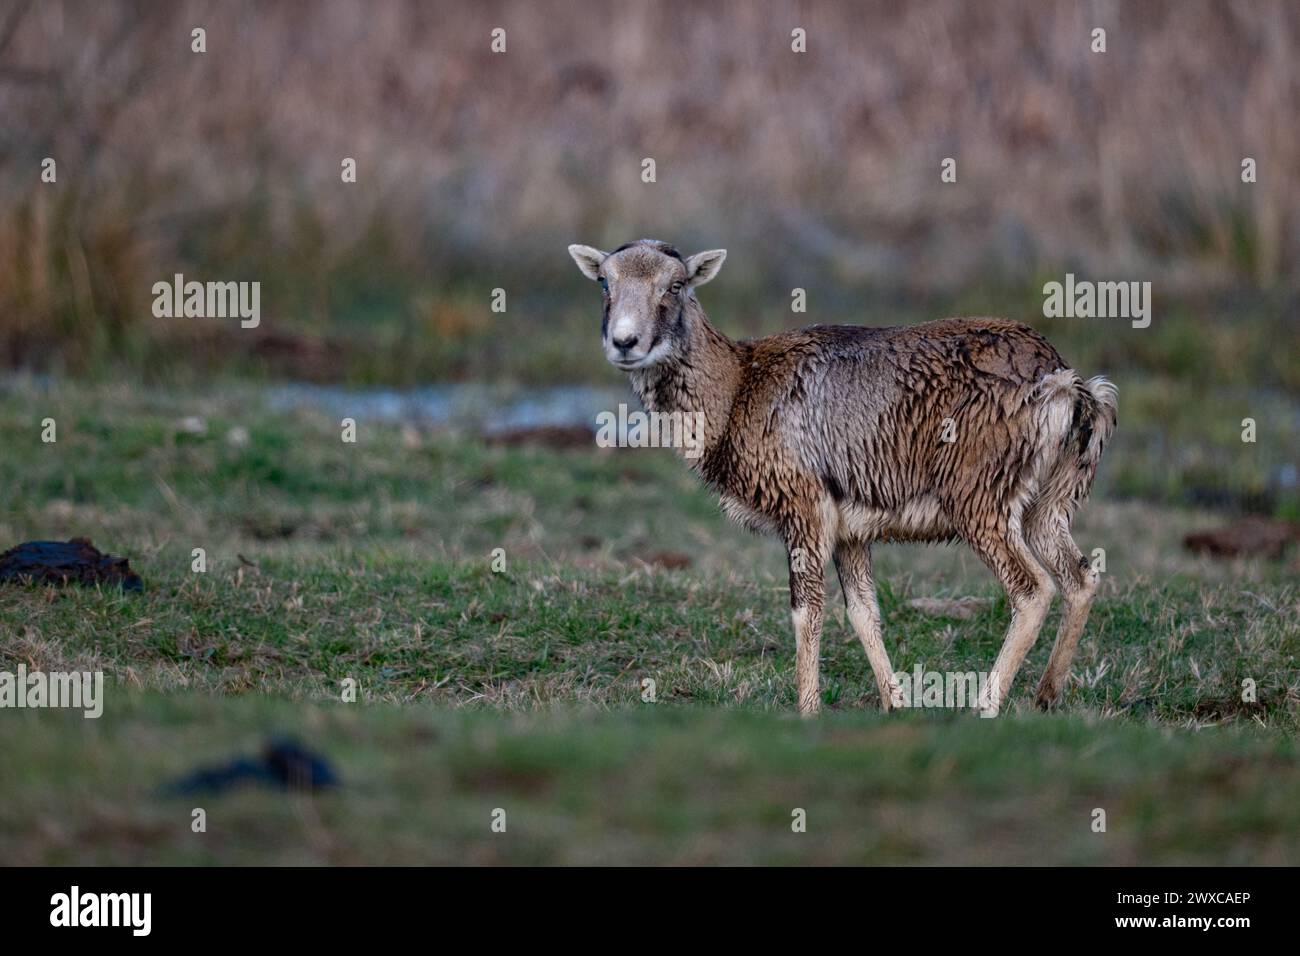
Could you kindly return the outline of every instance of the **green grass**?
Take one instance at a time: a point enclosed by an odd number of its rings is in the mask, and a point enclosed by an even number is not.
[[[578,702],[604,707],[628,707],[640,701],[642,680],[653,680],[661,704],[689,703],[789,711],[795,706],[787,598],[775,581],[737,576],[716,580],[646,567],[614,569],[526,565],[494,575],[485,559],[454,562],[370,550],[317,559],[265,558],[251,566],[193,575],[187,553],[168,548],[150,559],[144,596],[80,589],[11,591],[0,618],[8,634],[4,658],[43,670],[102,669],[134,685],[165,691],[195,689],[224,694],[261,693],[308,699],[335,696],[345,677],[357,681],[367,702],[414,702],[523,711]],[[1065,702],[1071,707],[1174,724],[1250,720],[1289,731],[1296,730],[1297,633],[1293,589],[1285,585],[1247,593],[1230,585],[1205,586],[1180,580],[1109,588],[1096,606]],[[928,616],[904,605],[893,585],[881,589],[886,633],[897,669],[987,670],[1001,643],[1008,613],[999,599],[966,622]],[[832,614],[822,652],[825,703],[840,710],[874,708],[879,701],[865,656],[838,608]],[[1027,660],[1027,673],[1041,672],[1051,645],[1045,638]],[[1256,681],[1258,701],[1242,702],[1244,680]],[[1017,698],[1027,698],[1029,678],[1022,678]]]
[[[1029,693],[1048,656],[1055,611],[997,722],[943,710],[879,717],[873,679],[832,584],[822,668],[826,718],[811,725],[793,719],[793,653],[783,555],[776,544],[733,528],[670,452],[490,448],[466,433],[411,433],[361,420],[357,445],[340,442],[337,422],[315,415],[270,413],[254,388],[175,393],[21,384],[0,394],[0,543],[88,534],[100,548],[127,555],[145,580],[145,592],[6,587],[0,595],[0,670],[105,670],[110,688],[100,721],[49,711],[0,713],[0,842],[13,860],[124,862],[1296,862],[1300,779],[1291,742],[1300,726],[1300,602],[1292,560],[1213,562],[1184,554],[1180,536],[1214,516],[1104,497],[1085,506],[1075,532],[1086,553],[1104,547],[1108,566],[1059,716],[1034,712]],[[993,579],[964,548],[878,548],[886,642],[897,670],[986,671],[996,654],[1008,616]],[[333,756],[349,781],[341,792],[308,802],[264,790],[202,799],[214,822],[205,836],[189,832],[189,810],[152,797],[153,787],[198,760],[221,760],[286,728]],[[914,597],[963,595],[993,599],[969,621],[926,616],[907,604]],[[492,807],[508,808],[509,836],[486,830]],[[791,808],[809,810],[809,833],[790,834]],[[1108,834],[1090,832],[1092,808],[1108,809]],[[58,442],[40,442],[42,418],[57,419]],[[656,560],[669,550],[690,564],[667,572]],[[340,702],[344,679],[358,682],[358,703]],[[182,416],[203,417],[201,436],[178,427]],[[192,571],[192,548],[206,549],[208,571]],[[655,703],[642,701],[643,681],[654,681]],[[491,570],[495,548],[504,550],[505,571]]]
[[[130,696],[112,703],[112,717],[90,722],[66,713],[17,714],[0,723],[0,743],[12,768],[0,806],[0,836],[11,863],[349,864],[644,863],[988,864],[1280,864],[1300,857],[1300,770],[1293,742],[1223,729],[1192,735],[1079,715],[991,721],[960,715],[880,717],[869,713],[832,714],[816,722],[734,710],[643,705],[639,710],[565,712],[524,719],[488,713],[317,702],[304,706],[252,695],[233,700],[196,695]],[[268,731],[293,732],[331,757],[344,786],[313,797],[251,788],[220,796],[159,797],[157,786],[200,761],[224,762],[234,752],[255,751]],[[207,831],[191,832],[194,808],[206,811]],[[505,812],[505,833],[490,828],[496,810]],[[793,831],[796,810],[805,811],[806,832]],[[1105,833],[1093,830],[1097,810],[1105,811]]]

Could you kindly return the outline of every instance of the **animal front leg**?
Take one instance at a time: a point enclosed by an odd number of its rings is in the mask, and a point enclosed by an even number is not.
[[[791,605],[796,642],[796,684],[799,714],[806,717],[815,716],[820,709],[819,670],[820,643],[824,611],[824,555],[810,540],[789,547]]]

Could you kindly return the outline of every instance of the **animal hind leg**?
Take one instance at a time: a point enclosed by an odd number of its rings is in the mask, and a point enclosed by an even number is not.
[[[870,544],[860,541],[843,541],[835,548],[834,559],[844,598],[848,617],[867,654],[879,691],[882,709],[886,712],[903,704],[901,689],[892,669],[883,640],[881,620],[872,573]]]
[[[1047,615],[1055,589],[1050,575],[1039,562],[1010,521],[963,536],[974,551],[993,571],[1006,590],[1012,609],[1011,620],[1002,646],[979,697],[981,716],[997,716],[1027,653],[1035,641]]]
[[[1049,709],[1058,701],[1068,679],[1073,658],[1088,618],[1091,605],[1099,584],[1100,576],[1079,550],[1070,533],[1066,511],[1059,510],[1052,517],[1031,525],[1030,542],[1035,552],[1052,575],[1063,596],[1063,610],[1056,637],[1047,666],[1036,690],[1036,704],[1043,709]]]

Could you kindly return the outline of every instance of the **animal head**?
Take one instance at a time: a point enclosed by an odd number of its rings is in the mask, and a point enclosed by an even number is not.
[[[647,368],[680,353],[689,334],[692,311],[688,309],[694,290],[716,276],[726,256],[726,250],[710,250],[684,258],[671,245],[655,240],[639,240],[607,253],[586,245],[569,245],[569,252],[583,274],[601,285],[603,304],[602,340],[606,359],[624,371]]]

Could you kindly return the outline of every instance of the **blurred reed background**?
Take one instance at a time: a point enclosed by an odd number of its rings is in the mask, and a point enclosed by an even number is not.
[[[1034,322],[1086,373],[1106,372],[1122,383],[1127,424],[1151,422],[1161,442],[1206,421],[1192,398],[1231,388],[1246,414],[1262,404],[1283,409],[1271,440],[1294,443],[1300,364],[1294,361],[1300,231],[1300,5],[1286,2],[716,2],[481,2],[12,2],[0,11],[0,365],[61,373],[163,380],[226,372],[354,383],[616,381],[595,350],[596,299],[564,254],[569,241],[609,246],[643,235],[731,251],[725,271],[703,297],[717,323],[734,336],[829,320],[885,324],[988,311]],[[1044,320],[1041,285],[1069,271],[1085,278],[1151,280],[1156,300],[1153,327],[1134,331],[1122,320]],[[263,325],[249,332],[229,320],[153,318],[151,284],[179,272],[192,279],[261,281]],[[790,314],[790,289],[808,289],[809,313]],[[958,183],[940,183],[942,158],[958,160]],[[40,182],[41,160],[58,160],[58,184]],[[357,159],[358,182],[340,182],[341,158]],[[492,288],[509,293],[507,314],[489,311]],[[492,28],[507,29],[507,53],[490,52]],[[807,30],[807,54],[791,53],[792,28]],[[191,53],[190,30],[207,30],[207,53]],[[642,158],[657,160],[657,183],[640,182]],[[1258,161],[1258,183],[1241,182],[1241,160]],[[1092,28],[1107,30],[1107,53],[1090,51]]]

